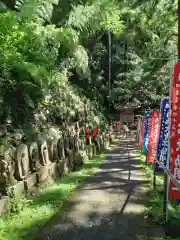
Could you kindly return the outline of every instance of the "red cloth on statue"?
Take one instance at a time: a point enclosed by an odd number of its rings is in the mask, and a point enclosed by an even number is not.
[[[85,132],[86,136],[90,136],[91,135],[88,129],[89,128],[85,128]]]
[[[93,134],[91,136],[94,138],[98,135],[99,129],[97,128],[95,128]]]
[[[95,128],[92,134],[89,132],[88,128],[85,128],[85,131],[86,137],[90,137],[94,138],[98,135],[99,131],[99,128]]]

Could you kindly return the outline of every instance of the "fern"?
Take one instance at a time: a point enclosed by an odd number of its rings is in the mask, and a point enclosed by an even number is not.
[[[58,0],[49,0],[45,1],[41,0],[17,0],[16,3],[15,7],[19,12],[20,17],[24,20],[28,22],[32,21],[37,23],[39,24],[50,23],[51,21],[53,10],[53,6],[58,4]]]
[[[0,13],[6,12],[7,11],[7,7],[4,3],[0,1]]]

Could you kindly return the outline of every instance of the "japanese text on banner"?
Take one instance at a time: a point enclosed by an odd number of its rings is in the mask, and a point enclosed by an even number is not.
[[[168,153],[168,143],[169,125],[169,121],[168,117],[169,113],[169,99],[170,98],[166,97],[162,100],[161,111],[161,117],[162,115],[161,121],[160,134],[158,146],[157,156],[157,160],[163,164],[165,167],[166,165],[166,164]],[[159,172],[163,171],[162,167],[157,164],[156,165],[156,171]]]
[[[142,150],[143,153],[147,153],[148,152],[149,136],[150,125],[151,117],[151,111],[149,110],[147,110],[145,114],[145,121],[144,132],[144,136]]]
[[[174,70],[173,83],[172,96],[171,125],[170,135],[171,143],[171,174],[174,175],[175,179],[180,182],[180,62],[179,62],[175,65]],[[170,184],[169,199],[175,198],[176,199],[180,199],[180,193],[173,182],[170,179]]]
[[[152,111],[150,127],[149,141],[148,158],[148,162],[151,163],[155,163],[157,156],[157,150],[159,137],[160,127],[160,110],[154,110]]]

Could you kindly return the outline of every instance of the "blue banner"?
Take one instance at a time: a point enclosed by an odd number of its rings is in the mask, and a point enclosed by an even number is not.
[[[145,114],[145,118],[144,131],[144,136],[142,150],[143,153],[147,153],[148,152],[149,136],[150,128],[151,112],[150,110],[146,110]]]
[[[169,121],[168,117],[169,111],[169,99],[170,98],[166,97],[162,100],[161,113],[161,124],[159,140],[158,147],[157,156],[157,160],[164,164],[165,167],[167,159],[168,153],[168,141],[169,125]],[[158,172],[162,172],[163,170],[156,162],[156,171]]]

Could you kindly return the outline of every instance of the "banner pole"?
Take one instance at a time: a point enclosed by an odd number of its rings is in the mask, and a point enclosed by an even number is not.
[[[171,127],[171,110],[172,94],[172,90],[173,68],[175,63],[175,59],[174,58],[173,65],[170,71],[170,79],[169,96],[169,117],[168,115],[169,122],[168,139],[168,153],[166,165],[166,167],[169,171],[170,166],[171,152],[171,139],[170,135]],[[167,224],[168,220],[168,203],[169,185],[170,179],[168,174],[165,171],[164,174],[164,201],[163,208],[164,220]]]
[[[148,164],[148,157],[147,153],[145,153],[146,161],[146,167]]]
[[[156,185],[156,162],[154,163],[153,176],[153,188],[155,191]]]

